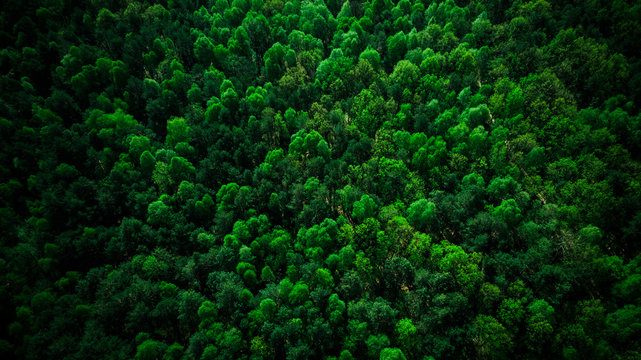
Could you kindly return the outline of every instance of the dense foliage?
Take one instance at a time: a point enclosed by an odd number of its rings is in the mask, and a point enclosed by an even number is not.
[[[354,359],[512,359],[638,359],[641,355],[641,46],[641,3],[634,1],[457,0],[399,1],[168,0],[159,2],[127,0],[3,0],[0,15],[0,143],[1,303],[0,354],[3,359]]]

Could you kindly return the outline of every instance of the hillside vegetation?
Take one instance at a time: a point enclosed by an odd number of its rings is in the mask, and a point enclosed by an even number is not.
[[[639,1],[451,0],[422,1],[140,0],[4,0],[0,6],[0,319],[0,357],[4,359],[194,359],[641,359],[641,19]]]

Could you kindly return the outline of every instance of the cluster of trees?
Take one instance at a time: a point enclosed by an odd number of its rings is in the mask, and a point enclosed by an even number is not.
[[[408,359],[509,358],[638,359],[641,355],[641,100],[640,2],[626,1],[473,0],[469,1],[205,0],[134,1],[6,0],[1,9],[0,92],[0,294],[0,353],[3,358],[48,359]]]

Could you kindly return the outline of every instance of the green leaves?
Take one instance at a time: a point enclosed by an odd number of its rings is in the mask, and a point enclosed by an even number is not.
[[[436,224],[437,219],[436,214],[436,205],[432,202],[425,199],[420,199],[420,200],[413,202],[410,206],[407,211],[407,217],[411,224],[417,228],[421,230],[428,231],[432,226]]]
[[[367,338],[366,342],[367,346],[367,353],[370,358],[377,358],[382,359],[382,351],[390,345],[390,341],[386,334],[380,334],[378,335],[371,335]]]
[[[433,171],[435,167],[443,165],[447,158],[448,154],[445,141],[440,136],[436,138],[431,137],[426,144],[415,152],[412,158],[412,166],[422,173],[427,174]]]
[[[221,186],[216,195],[216,201],[219,205],[218,204],[219,208],[228,209],[232,206],[234,202],[240,188],[238,184],[234,183],[230,183],[225,185]]]
[[[386,103],[383,97],[379,96],[368,89],[364,89],[355,97],[353,107],[351,110],[355,117],[355,123],[359,130],[370,136],[374,134],[387,117],[391,118],[388,111],[388,106],[394,105],[390,102]]]
[[[140,156],[139,160],[141,169],[144,174],[148,176],[153,172],[156,166],[156,160],[152,154],[147,150],[140,155]]]
[[[395,348],[385,348],[380,352],[380,356],[379,359],[382,360],[405,360],[407,359],[403,352],[401,349]]]
[[[98,110],[93,110],[85,122],[87,126],[95,132],[99,138],[109,144],[114,144],[115,141],[119,141],[127,134],[134,130],[139,124],[132,116],[121,109],[117,109],[114,113],[108,113]]]
[[[167,124],[167,131],[166,144],[171,147],[173,147],[177,144],[183,142],[189,143],[191,140],[189,133],[191,128],[187,124],[185,118],[175,118],[168,121]]]
[[[50,1],[17,7],[11,2],[1,10],[0,107],[0,227],[4,230],[0,250],[1,313],[10,321],[0,347],[2,358],[285,359],[556,358],[638,358],[641,285],[641,208],[639,86],[639,8],[635,2],[568,2],[554,7],[547,1],[390,1],[172,0],[163,5],[132,1],[93,1],[82,11]]]
[[[169,168],[169,173],[174,182],[180,182],[183,180],[190,180],[194,178],[195,172],[195,167],[186,159],[182,157],[178,156],[173,156]]]
[[[392,88],[395,94],[395,99],[406,101],[411,101],[411,97],[407,96],[413,94],[417,89],[421,75],[419,67],[407,60],[401,60],[394,65],[394,69],[390,77],[390,83],[396,88]]]
[[[169,206],[167,206],[162,200],[158,200],[149,204],[147,211],[147,222],[152,225],[157,226],[169,226],[171,223],[171,219],[173,214]]]
[[[294,286],[288,296],[289,303],[293,305],[301,305],[309,299],[309,289],[308,285],[304,283],[299,281]]]
[[[396,326],[395,331],[398,337],[400,343],[404,350],[410,354],[417,350],[417,348],[420,342],[420,338],[418,332],[411,319],[405,318],[399,321]]]
[[[321,286],[328,288],[332,288],[334,283],[333,276],[332,278],[330,271],[327,269],[321,268],[316,270],[315,274],[315,278],[318,285]]]
[[[364,60],[368,61],[371,66],[372,66],[374,70],[376,70],[380,69],[381,63],[381,58],[379,52],[374,49],[370,47],[369,47],[363,51],[359,56],[359,60]]]
[[[615,343],[621,344],[635,340],[632,339],[637,339],[641,331],[641,322],[639,321],[641,313],[641,307],[629,304],[631,305],[626,305],[607,315],[605,322],[607,327],[607,332]]]
[[[407,38],[405,34],[401,31],[387,38],[387,62],[388,66],[395,64],[404,57],[408,47],[407,42]]]
[[[213,198],[209,194],[205,194],[202,199],[196,202],[194,209],[196,217],[204,221],[210,219],[215,210]]]
[[[312,158],[318,156],[327,162],[331,157],[331,150],[325,139],[315,130],[313,130],[307,134],[302,130],[292,136],[289,146],[289,154],[295,158]]]
[[[238,109],[239,101],[239,97],[234,88],[230,87],[223,91],[221,88],[221,103],[229,110],[233,113]]]
[[[518,205],[514,199],[502,200],[501,204],[492,211],[492,215],[498,219],[504,222],[511,228],[515,227],[521,221],[522,217],[521,211]]]
[[[167,348],[167,345],[161,342],[149,339],[137,346],[137,350],[135,358],[137,360],[151,360],[160,359],[164,353]]]
[[[506,359],[510,358],[514,344],[511,336],[501,323],[491,316],[485,315],[478,315],[473,322],[473,329],[474,333],[473,342],[479,356],[494,359]]]
[[[329,57],[321,62],[316,70],[316,77],[321,83],[323,90],[328,90],[332,84],[341,79],[347,71],[352,66],[352,58],[346,57],[341,49],[333,49]]]
[[[362,221],[367,218],[372,217],[376,215],[377,206],[373,199],[368,195],[364,193],[359,201],[356,201],[353,205],[352,217],[358,221]]]

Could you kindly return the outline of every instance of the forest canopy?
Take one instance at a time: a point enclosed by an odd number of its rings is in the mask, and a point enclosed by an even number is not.
[[[252,359],[639,359],[641,355],[641,113],[641,3],[636,1],[456,0],[413,1],[263,0],[20,0],[4,0],[0,6],[0,314],[0,356],[4,359]]]

